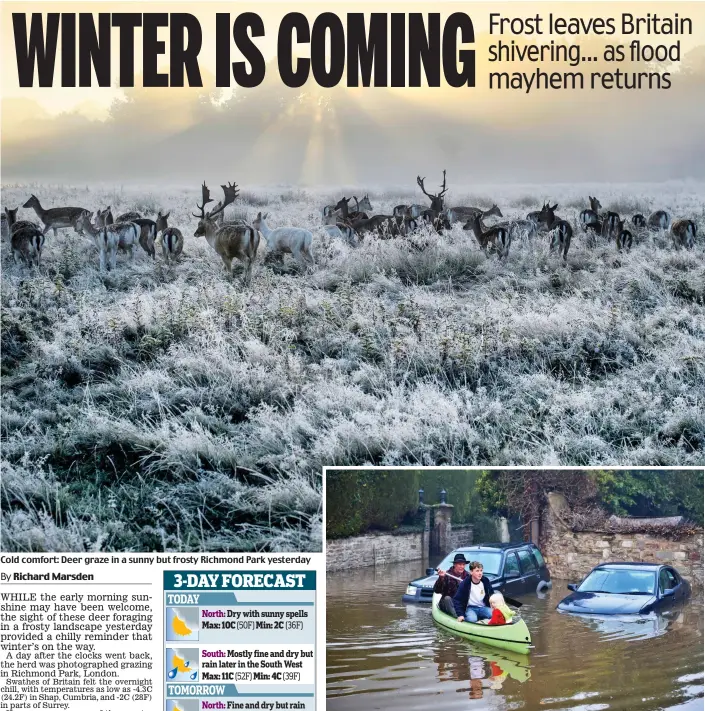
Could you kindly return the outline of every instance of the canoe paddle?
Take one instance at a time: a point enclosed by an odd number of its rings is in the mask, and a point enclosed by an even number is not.
[[[502,593],[506,603],[513,606],[518,608],[522,607],[522,603],[518,601],[508,597]],[[446,572],[445,575],[460,582],[463,582],[463,579]]]

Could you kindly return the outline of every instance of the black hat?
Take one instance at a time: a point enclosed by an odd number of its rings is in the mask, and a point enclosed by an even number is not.
[[[463,553],[460,553],[455,555],[453,562],[454,564],[457,563],[461,562],[465,564],[468,563],[468,562]]]

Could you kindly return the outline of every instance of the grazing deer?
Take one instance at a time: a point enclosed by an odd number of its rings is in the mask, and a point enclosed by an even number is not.
[[[553,252],[558,246],[558,254],[563,257],[565,263],[567,260],[567,256],[573,232],[572,228],[568,222],[557,217],[554,212],[558,205],[551,206],[546,203],[541,212],[540,220],[545,225],[548,232],[552,234],[550,245],[550,252]]]
[[[147,218],[136,218],[130,222],[140,227],[139,243],[143,250],[155,260],[155,243],[159,230],[156,222]]]
[[[25,208],[33,208],[35,212],[44,225],[43,234],[45,234],[52,228],[55,236],[57,235],[57,229],[72,227],[76,230],[76,222],[83,213],[85,208],[73,207],[63,207],[47,209],[43,209],[36,195],[32,194],[31,196],[23,206]]]
[[[692,249],[695,241],[697,229],[696,225],[692,220],[686,219],[674,221],[671,227],[671,233],[675,248],[680,250],[681,246],[687,249]]]
[[[628,252],[630,251],[633,245],[633,237],[632,233],[624,228],[624,220],[620,220],[616,232],[616,242],[617,248],[620,252],[624,249]]]
[[[599,212],[602,208],[600,201],[595,197],[589,196],[590,208],[580,212],[580,221],[583,231],[587,231],[588,227],[591,227],[601,221],[600,219]]]
[[[161,237],[162,253],[164,258],[167,263],[176,262],[178,258],[181,254],[183,249],[184,239],[181,231],[174,227],[168,227],[161,231]]]
[[[644,215],[640,214],[636,214],[630,219],[635,228],[640,231],[646,229],[647,224]]]
[[[96,211],[96,225],[99,227],[103,227],[110,224],[114,223],[113,215],[111,210],[111,206],[109,206],[104,210],[100,210]]]
[[[129,222],[133,221],[137,219],[142,219],[140,213],[133,211],[129,211],[118,216],[115,222]]]
[[[496,216],[502,218],[503,214],[495,203],[488,211],[478,207],[471,207],[459,206],[446,209],[443,213],[451,225],[457,222],[461,222],[468,223],[477,213],[483,221],[487,217]]]
[[[91,214],[87,209],[79,217],[77,222],[82,234],[86,232],[91,236],[99,251],[100,257],[100,272],[116,269],[117,251],[129,252],[131,262],[134,262],[135,252],[135,246],[139,243],[142,227],[134,222],[118,222],[100,227],[93,226],[90,218]]]
[[[312,243],[313,235],[309,230],[295,227],[284,227],[272,229],[266,224],[267,213],[263,215],[260,211],[253,223],[253,227],[261,233],[267,244],[268,252],[274,255],[282,255],[289,252],[303,268],[308,264],[313,268],[314,264],[312,251]]]
[[[400,232],[396,217],[388,215],[374,215],[373,217],[354,221],[351,226],[357,233],[361,240],[364,234],[369,233],[376,233],[380,238],[385,239],[398,236]]]
[[[353,228],[349,225],[344,223],[338,223],[336,224],[327,224],[323,226],[323,230],[331,237],[335,239],[340,239],[346,242],[352,246],[356,246],[358,239],[357,234]]]
[[[648,228],[653,231],[666,230],[669,228],[671,220],[669,215],[666,211],[660,210],[650,215],[647,221]]]
[[[206,204],[212,201],[209,191],[204,181],[202,188],[202,204],[197,206],[200,211],[200,215],[193,214],[199,221],[194,236],[198,237],[203,236],[220,257],[229,276],[233,277],[232,266],[232,261],[236,258],[245,264],[244,282],[249,283],[251,279],[252,268],[260,241],[259,231],[248,225],[234,225],[226,224],[221,227],[217,226],[215,218],[240,194],[236,184],[221,186],[225,196],[219,207],[207,213],[204,210]]]
[[[536,236],[538,229],[537,223],[531,220],[517,219],[498,223],[494,226],[499,227],[503,227],[509,230],[512,240],[525,237],[532,238]]]
[[[430,226],[435,230],[437,234],[442,234],[445,229],[451,229],[451,224],[444,211],[440,213],[432,209],[426,209],[421,214],[418,220]]]
[[[464,226],[464,230],[472,230],[480,246],[487,256],[489,250],[491,253],[496,251],[500,260],[505,259],[508,255],[511,244],[511,238],[510,231],[504,227],[495,226],[487,229],[483,229],[480,215],[475,213]]]
[[[13,257],[15,263],[22,261],[31,266],[39,267],[41,255],[45,242],[45,235],[37,225],[31,224],[20,228],[11,233],[10,238]]]
[[[16,219],[19,208],[11,209],[5,208],[3,214],[4,222],[3,229],[7,226],[7,236],[11,236],[16,231],[28,227],[39,227],[36,223],[26,220],[18,220]]]
[[[423,192],[431,201],[431,208],[440,214],[444,209],[444,196],[448,189],[446,186],[446,171],[444,168],[443,173],[443,183],[441,186],[441,192],[435,195],[429,194],[425,189],[424,185],[425,177],[423,178],[417,175],[417,183]],[[417,217],[412,214],[411,216]]]
[[[610,239],[617,239],[622,223],[619,214],[608,210],[601,218],[601,235]]]

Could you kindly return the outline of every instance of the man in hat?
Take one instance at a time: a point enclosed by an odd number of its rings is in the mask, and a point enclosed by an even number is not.
[[[457,591],[461,581],[468,577],[468,573],[464,567],[468,562],[463,553],[455,554],[452,567],[445,571],[439,568],[437,572],[439,576],[434,586],[433,592],[442,594],[439,604],[439,608],[452,616],[456,615],[452,599],[455,595]],[[457,581],[455,578],[461,578]]]

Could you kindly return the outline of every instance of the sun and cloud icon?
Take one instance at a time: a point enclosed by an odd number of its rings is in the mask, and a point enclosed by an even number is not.
[[[166,653],[166,676],[169,681],[197,681],[199,674],[199,665],[198,660],[200,652],[199,648],[185,648],[181,649],[173,648],[167,648]]]
[[[199,639],[199,631],[198,608],[175,608],[167,607],[166,632],[166,637],[167,641],[190,641]]]

